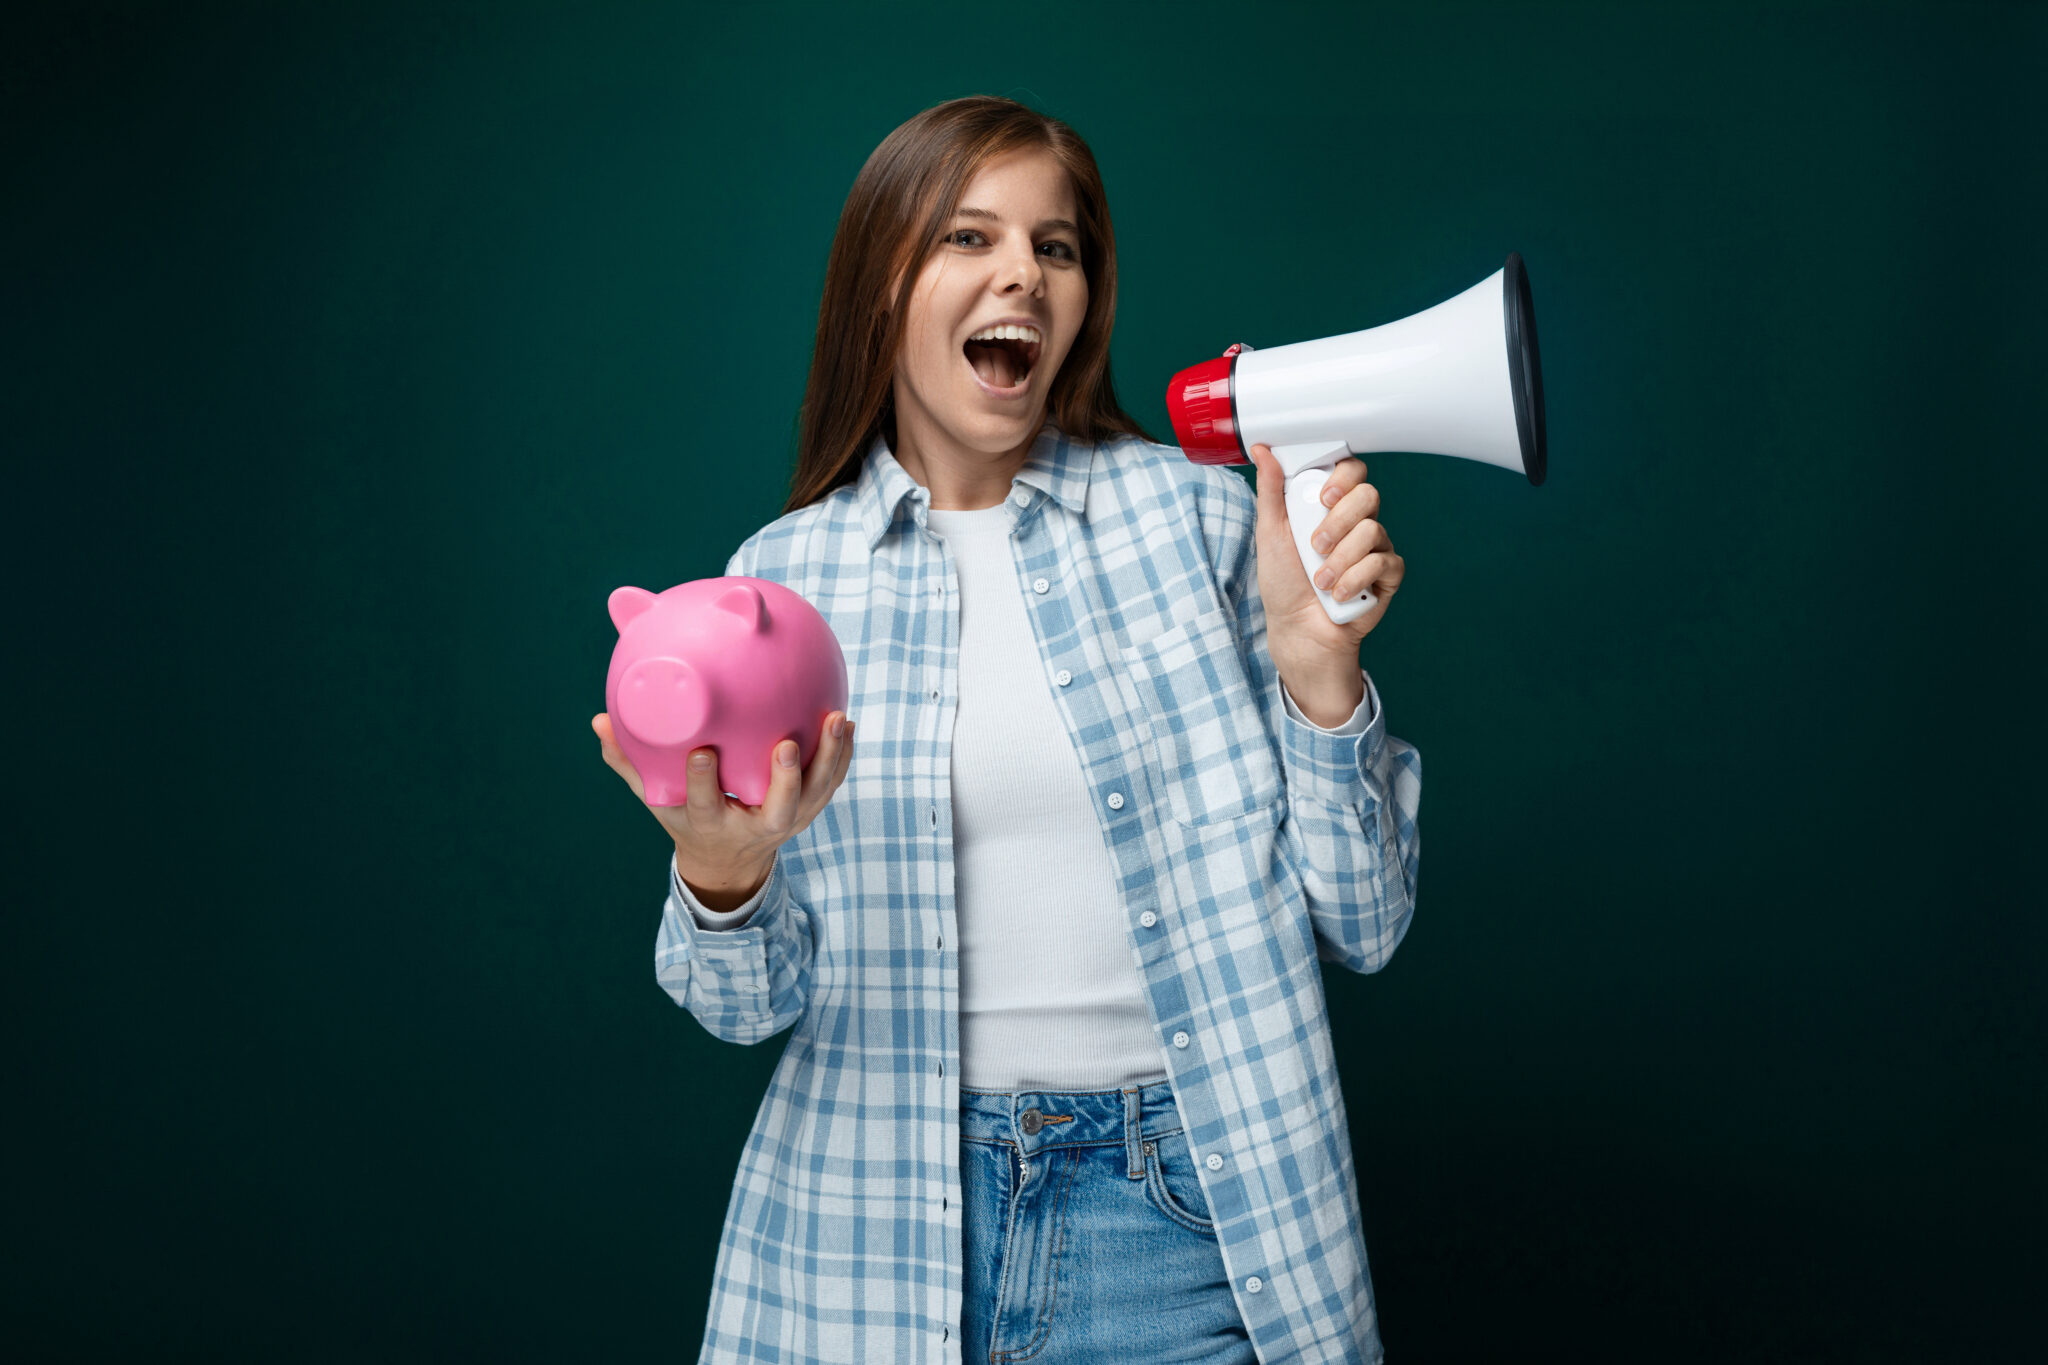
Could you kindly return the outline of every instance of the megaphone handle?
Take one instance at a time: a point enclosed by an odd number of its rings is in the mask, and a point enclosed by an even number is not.
[[[1287,479],[1284,488],[1290,528],[1308,578],[1326,612],[1334,623],[1345,624],[1375,607],[1378,599],[1368,592],[1363,597],[1339,602],[1329,591],[1315,585],[1315,576],[1325,563],[1325,556],[1313,549],[1310,539],[1329,511],[1321,502],[1321,491],[1332,471],[1325,465],[1305,469]]]

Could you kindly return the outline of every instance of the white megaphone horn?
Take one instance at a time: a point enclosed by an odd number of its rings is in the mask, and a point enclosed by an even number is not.
[[[1309,543],[1327,510],[1320,502],[1321,489],[1338,460],[1387,450],[1432,453],[1476,460],[1525,474],[1533,486],[1546,475],[1545,424],[1537,336],[1530,288],[1521,256],[1511,252],[1504,267],[1486,280],[1427,310],[1394,322],[1343,335],[1257,350],[1240,342],[1217,358],[1178,372],[1166,394],[1171,419],[1185,455],[1198,463],[1248,464],[1251,445],[1268,444],[1285,477],[1285,499],[1291,530],[1311,584],[1324,559]],[[1317,595],[1334,623],[1347,623],[1377,604],[1371,593],[1343,602],[1318,586]]]

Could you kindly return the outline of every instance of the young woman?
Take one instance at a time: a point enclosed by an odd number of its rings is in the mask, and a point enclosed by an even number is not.
[[[848,655],[852,716],[830,715],[807,771],[787,739],[760,808],[721,795],[709,748],[695,756],[686,807],[653,809],[676,846],[657,950],[658,980],[718,1038],[753,1043],[795,1025],[744,1150],[720,1245],[703,1361],[1374,1362],[1381,1354],[1348,1130],[1321,987],[1320,960],[1367,973],[1384,964],[1411,922],[1418,854],[1419,755],[1389,734],[1357,650],[1404,576],[1359,461],[1338,468],[1322,525],[1338,595],[1378,594],[1374,611],[1340,627],[1321,610],[1290,539],[1276,465],[1256,446],[1258,487],[1155,442],[1117,405],[1108,367],[1117,271],[1107,202],[1091,153],[1068,126],[1007,100],[971,97],[928,109],[889,135],[851,189],[830,253],[789,508],[742,544],[726,571],[783,582],[825,613]],[[598,715],[603,757],[639,795],[643,788]]]

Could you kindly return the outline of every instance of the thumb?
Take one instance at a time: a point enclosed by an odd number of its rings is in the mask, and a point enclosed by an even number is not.
[[[1256,470],[1257,528],[1261,537],[1269,540],[1288,536],[1284,488],[1284,474],[1266,444],[1256,444],[1249,449]]]

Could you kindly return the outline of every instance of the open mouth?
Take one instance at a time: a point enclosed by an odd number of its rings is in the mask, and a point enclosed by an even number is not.
[[[964,343],[963,351],[976,376],[985,387],[1006,395],[1012,390],[1021,391],[1040,353],[1042,342],[1034,329],[1014,324],[983,329]]]

